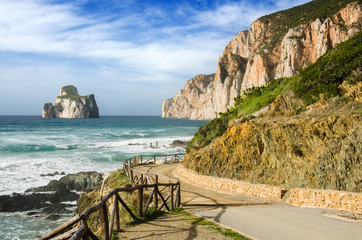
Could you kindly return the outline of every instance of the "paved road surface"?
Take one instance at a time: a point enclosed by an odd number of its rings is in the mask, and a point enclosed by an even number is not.
[[[324,210],[319,209],[303,208],[277,203],[272,203],[259,199],[246,196],[241,196],[229,195],[218,193],[187,184],[181,181],[181,192],[183,207],[194,213],[238,231],[254,239],[267,240],[284,240],[297,239],[320,240],[362,240],[362,222],[352,221],[344,218],[336,219],[335,216],[330,217],[323,214]],[[176,168],[178,164],[163,164],[159,165],[148,165],[136,167],[143,171],[162,174],[175,178],[172,174],[172,170]]]
[[[322,215],[320,209],[312,209],[295,207],[275,204],[276,205],[258,206],[234,207],[227,207],[210,210],[204,210],[195,212],[196,214],[208,219],[210,219],[257,239],[279,240],[284,239],[297,239],[320,240],[324,239],[333,240],[362,240],[362,222],[346,222],[348,221],[333,218]]]

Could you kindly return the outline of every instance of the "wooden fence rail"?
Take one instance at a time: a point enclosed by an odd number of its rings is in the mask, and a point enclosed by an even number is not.
[[[163,207],[169,211],[179,206],[181,202],[180,185],[179,181],[162,175],[152,174],[135,170],[132,167],[143,164],[152,163],[165,163],[183,161],[183,154],[174,154],[170,155],[145,155],[133,157],[126,160],[123,165],[123,169],[126,174],[134,184],[132,187],[124,188],[118,188],[114,189],[104,197],[101,200],[98,204],[87,209],[82,213],[75,216],[51,232],[38,239],[45,240],[49,239],[58,240],[63,240],[67,239],[76,240],[87,240],[91,239],[96,240],[100,240],[88,227],[87,219],[95,212],[99,212],[99,224],[101,228],[101,239],[106,240],[112,239],[113,229],[120,230],[120,210],[122,206],[130,216],[134,219],[144,216],[152,202],[154,208],[161,210]],[[136,216],[122,198],[119,193],[124,192],[131,193],[137,190],[137,212]],[[147,200],[143,199],[145,190],[149,189],[153,190]],[[107,204],[108,201],[113,201],[113,204],[109,203],[112,207],[109,214]]]

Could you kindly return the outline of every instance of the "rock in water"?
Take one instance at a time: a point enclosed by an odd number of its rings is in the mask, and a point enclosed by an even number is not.
[[[95,98],[93,94],[85,96],[80,96],[78,93],[77,88],[72,85],[68,85],[61,88],[59,96],[55,100],[55,104],[49,103],[44,104],[42,114],[42,118],[99,118],[99,113]]]

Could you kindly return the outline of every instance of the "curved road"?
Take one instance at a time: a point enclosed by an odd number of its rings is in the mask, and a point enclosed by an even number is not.
[[[331,214],[334,212],[315,208],[304,208],[296,207],[279,203],[267,202],[263,200],[246,196],[234,195],[227,195],[211,191],[195,186],[187,184],[181,181],[181,187],[182,205],[185,209],[205,218],[212,220],[235,230],[252,239],[269,240],[284,240],[297,239],[320,240],[362,240],[362,222],[336,216]],[[174,178],[172,172],[177,166],[177,164],[162,164],[160,165],[145,165],[136,167],[142,171],[162,174]],[[329,215],[322,213],[329,213]]]

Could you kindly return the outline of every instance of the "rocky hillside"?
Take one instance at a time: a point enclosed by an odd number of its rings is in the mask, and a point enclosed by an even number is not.
[[[200,128],[190,143],[188,149],[188,153],[185,157],[184,165],[203,174],[248,181],[254,183],[269,184],[285,188],[304,187],[308,188],[331,189],[358,192],[362,191],[362,79],[362,33],[360,32],[353,37],[329,50],[313,64],[302,70],[294,77],[274,79],[267,85],[250,89],[237,97],[234,106],[206,125]]]
[[[313,63],[329,49],[346,40],[357,33],[361,27],[361,1],[343,0],[339,1],[331,0],[316,0],[306,4],[259,18],[252,23],[249,30],[238,33],[226,47],[218,62],[215,77],[198,76],[199,80],[189,80],[182,91],[173,98],[165,101],[162,107],[162,116],[174,118],[209,119],[215,118],[219,112],[225,112],[234,102],[234,98],[247,89],[256,86],[261,86],[277,78],[294,76],[300,70]],[[198,84],[192,84],[196,81],[201,82],[202,87]]]
[[[55,100],[55,104],[49,103],[44,104],[42,115],[43,118],[99,118],[99,113],[98,108],[96,103],[94,95],[92,94],[85,96],[80,96],[78,93],[77,88],[71,85],[69,85],[61,88],[59,96]]]

